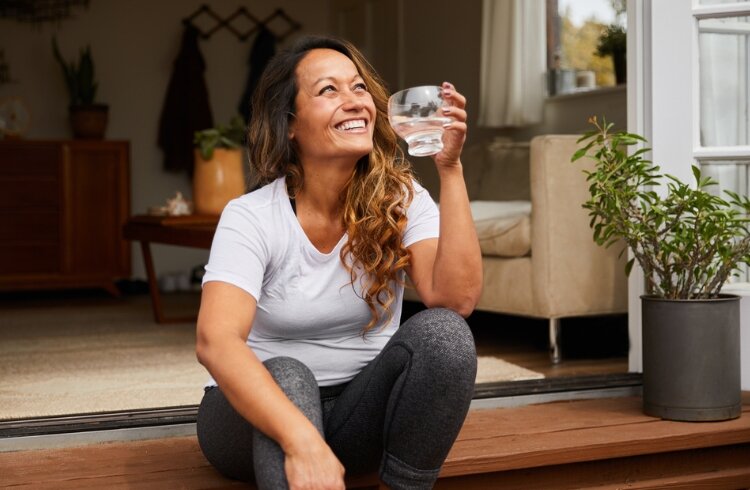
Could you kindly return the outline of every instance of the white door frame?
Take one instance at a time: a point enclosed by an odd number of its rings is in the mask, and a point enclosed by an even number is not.
[[[701,148],[700,127],[698,20],[706,17],[746,15],[750,12],[750,2],[742,2],[712,5],[700,5],[699,0],[627,0],[628,20],[628,131],[644,135],[652,149],[651,158],[666,173],[673,175],[685,182],[692,182],[691,165],[701,158],[750,157],[750,147],[721,148]],[[635,266],[629,280],[629,330],[631,345],[629,360],[629,371],[642,372],[640,295],[645,291],[642,271]],[[742,324],[750,323],[750,318],[744,318]]]

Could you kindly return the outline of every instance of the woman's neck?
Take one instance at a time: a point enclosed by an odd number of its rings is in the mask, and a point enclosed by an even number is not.
[[[344,193],[352,175],[353,167],[346,167],[335,165],[303,165],[304,173],[304,182],[296,197],[297,205],[305,207],[316,214],[328,216],[335,219],[340,219]]]

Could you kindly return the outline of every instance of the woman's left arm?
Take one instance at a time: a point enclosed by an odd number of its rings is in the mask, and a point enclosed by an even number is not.
[[[443,95],[450,105],[444,108],[444,114],[454,119],[445,129],[443,137],[444,149],[434,157],[440,181],[440,238],[419,241],[409,247],[411,259],[407,272],[424,304],[429,307],[447,307],[467,317],[477,304],[482,290],[482,264],[480,247],[473,222],[460,157],[466,137],[466,124],[465,97],[456,91],[452,84],[445,82],[443,86]]]

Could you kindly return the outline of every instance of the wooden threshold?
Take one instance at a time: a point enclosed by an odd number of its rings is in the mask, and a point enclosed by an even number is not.
[[[732,421],[705,423],[670,422],[642,415],[640,397],[582,400],[507,408],[472,410],[444,466],[436,488],[455,489],[512,488],[516,489],[647,488],[750,488],[750,392],[743,395],[743,416]],[[205,460],[194,436],[158,440],[111,443],[64,449],[0,453],[0,473],[3,485],[15,488],[115,488],[154,489],[171,488],[194,489],[252,488],[221,477]],[[348,488],[367,488],[378,484],[375,475],[348,479]]]

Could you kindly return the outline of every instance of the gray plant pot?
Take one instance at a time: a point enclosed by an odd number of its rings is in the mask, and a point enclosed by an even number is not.
[[[740,297],[721,294],[719,298],[706,300],[668,300],[651,296],[642,296],[643,378],[643,408],[645,414],[665,419],[681,421],[713,421],[726,420],[739,417],[741,413],[740,350],[740,325],[739,321]]]

